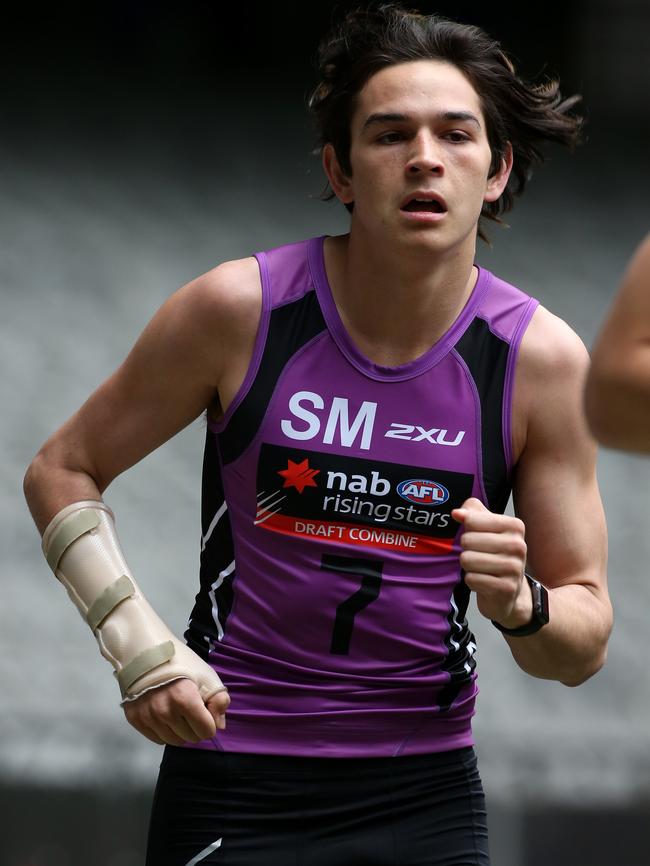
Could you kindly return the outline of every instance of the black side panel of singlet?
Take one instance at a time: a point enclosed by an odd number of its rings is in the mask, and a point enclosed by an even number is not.
[[[225,503],[222,475],[222,466],[237,459],[251,443],[259,428],[278,380],[284,368],[297,351],[326,328],[316,295],[312,290],[299,299],[279,307],[271,312],[267,337],[259,369],[249,390],[231,417],[226,430],[219,434],[207,430],[203,466],[202,497],[202,544],[200,568],[200,587],[185,635],[188,645],[205,658],[209,650],[209,641],[220,641],[224,636],[227,620],[233,606],[236,577],[235,552],[229,516]]]
[[[286,364],[298,350],[326,328],[316,295],[312,290],[299,299],[273,310],[270,317],[269,328],[265,347],[258,372],[248,392],[233,414],[226,429],[219,436],[219,447],[224,465],[237,459],[246,449],[257,433],[277,382]]]
[[[481,422],[483,482],[490,510],[499,513],[504,512],[510,493],[510,487],[503,443],[502,418],[503,399],[509,344],[493,334],[485,321],[476,317],[454,347],[466,364],[475,383],[480,400]],[[449,674],[450,680],[436,698],[441,712],[449,711],[463,686],[471,678],[476,666],[475,652],[476,645],[474,636],[470,630],[466,618],[470,592],[461,578],[454,592],[452,609],[448,617],[449,631],[446,640],[448,655],[443,667]]]
[[[470,591],[462,579],[457,585],[454,591],[453,598],[456,609],[452,608],[448,617],[449,633],[446,642],[448,650],[448,655],[443,668],[450,674],[450,680],[437,695],[436,700],[441,712],[449,710],[463,686],[471,677],[476,667],[475,651],[476,647],[475,637],[470,630],[466,619],[466,615],[469,602]]]
[[[496,513],[504,513],[510,493],[510,483],[504,448],[502,422],[503,399],[509,344],[492,333],[484,320],[476,318],[454,347],[465,362],[475,382],[480,400],[481,417],[483,480],[489,509]]]
[[[229,516],[225,501],[221,470],[215,433],[207,429],[203,463],[201,510],[202,538],[200,560],[200,586],[185,634],[185,639],[195,652],[205,658],[209,649],[208,639],[217,641],[222,634],[233,603],[233,582],[235,578],[235,569],[231,570],[226,577],[219,577],[234,562],[234,547]],[[209,592],[214,592],[214,604]]]

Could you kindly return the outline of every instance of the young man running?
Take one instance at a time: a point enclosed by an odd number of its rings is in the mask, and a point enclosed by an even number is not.
[[[502,632],[518,665],[533,675],[577,686],[603,665],[612,616],[605,579],[606,531],[595,475],[595,451],[580,410],[588,353],[570,328],[519,290],[473,264],[481,218],[497,219],[524,185],[544,142],[575,143],[581,124],[553,82],[538,86],[522,82],[497,44],[478,29],[386,6],[349,14],[320,47],[320,80],[309,103],[320,128],[324,169],[334,194],[351,212],[348,235],[306,240],[222,265],[178,290],[153,318],[120,368],[43,447],[27,472],[26,492],[49,562],[88,622],[116,672],[128,721],[165,750],[151,821],[148,866],[187,866],[191,864],[483,866],[489,862],[484,802],[472,744],[471,721],[476,693],[475,642],[464,616],[473,591],[479,611]],[[145,601],[120,551],[111,512],[100,497],[112,480],[207,410],[209,420],[203,474],[203,529],[200,588],[183,645],[169,632]],[[517,517],[503,514],[512,489]]]

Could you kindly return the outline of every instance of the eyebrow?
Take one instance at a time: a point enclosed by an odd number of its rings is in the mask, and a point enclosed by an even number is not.
[[[408,115],[402,113],[390,112],[384,113],[373,113],[368,116],[363,124],[362,131],[364,131],[371,126],[377,124],[400,122],[407,122],[412,118]],[[471,112],[467,111],[443,111],[436,115],[437,120],[450,121],[471,122],[481,129],[481,124],[477,116]]]

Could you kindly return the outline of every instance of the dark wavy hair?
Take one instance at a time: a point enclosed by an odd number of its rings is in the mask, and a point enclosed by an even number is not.
[[[501,223],[500,215],[512,209],[515,196],[522,193],[535,165],[544,162],[543,144],[556,143],[572,148],[581,141],[583,118],[571,110],[582,97],[561,98],[558,79],[549,79],[538,84],[526,81],[517,75],[513,62],[502,49],[499,43],[477,26],[462,24],[437,15],[424,15],[392,3],[373,4],[349,11],[319,45],[317,59],[319,80],[309,97],[308,104],[316,126],[320,150],[327,143],[332,143],[342,169],[350,176],[351,122],[360,90],[373,75],[387,66],[423,59],[441,60],[453,64],[467,77],[479,96],[486,122],[487,134],[492,156],[490,176],[498,169],[509,142],[512,146],[514,162],[508,185],[497,201],[484,204],[481,216]],[[332,198],[334,194],[327,186],[323,198]]]

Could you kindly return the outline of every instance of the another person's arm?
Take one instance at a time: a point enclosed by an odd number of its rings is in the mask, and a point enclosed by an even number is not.
[[[635,251],[622,279],[619,289],[592,350],[592,362],[585,390],[585,406],[588,422],[595,437],[604,446],[636,452],[650,453],[650,234]]]
[[[255,337],[260,308],[259,276],[255,260],[228,263],[193,281],[173,295],[152,319],[121,366],[42,447],[27,470],[24,486],[27,501],[40,533],[51,527],[44,539],[52,569],[59,569],[69,592],[98,638],[103,654],[110,659],[122,645],[118,631],[124,630],[124,646],[131,643],[130,629],[149,628],[154,636],[164,633],[140,596],[119,573],[119,565],[126,571],[110,519],[102,507],[101,495],[114,478],[153,451],[206,410],[226,407],[243,380]],[[128,720],[143,734],[156,742],[179,743],[213,736],[216,725],[222,726],[229,697],[221,690],[205,704],[191,676],[146,691],[134,701],[127,700],[124,706]],[[206,694],[216,688],[206,664],[177,642],[174,674],[185,662],[199,672],[196,680],[207,679]],[[97,544],[89,536],[102,532],[107,539]],[[99,519],[97,527],[89,530],[83,524]],[[110,630],[103,640],[103,616]],[[105,546],[114,550],[108,557],[103,554]],[[109,618],[121,614],[119,625]],[[98,585],[104,592],[92,592]],[[133,611],[135,602],[142,608]]]
[[[462,563],[468,585],[476,594],[479,611],[507,628],[518,628],[531,621],[532,594],[524,575],[525,568],[548,589],[550,622],[534,634],[517,637],[504,636],[519,667],[534,676],[578,685],[599,670],[605,661],[607,644],[612,624],[612,611],[606,586],[606,526],[595,473],[596,447],[587,430],[582,411],[582,391],[589,358],[580,340],[565,324],[541,308],[536,313],[522,342],[515,389],[515,424],[516,450],[520,455],[516,466],[513,493],[516,516],[491,514],[478,500],[469,500],[454,515],[464,523]]]

